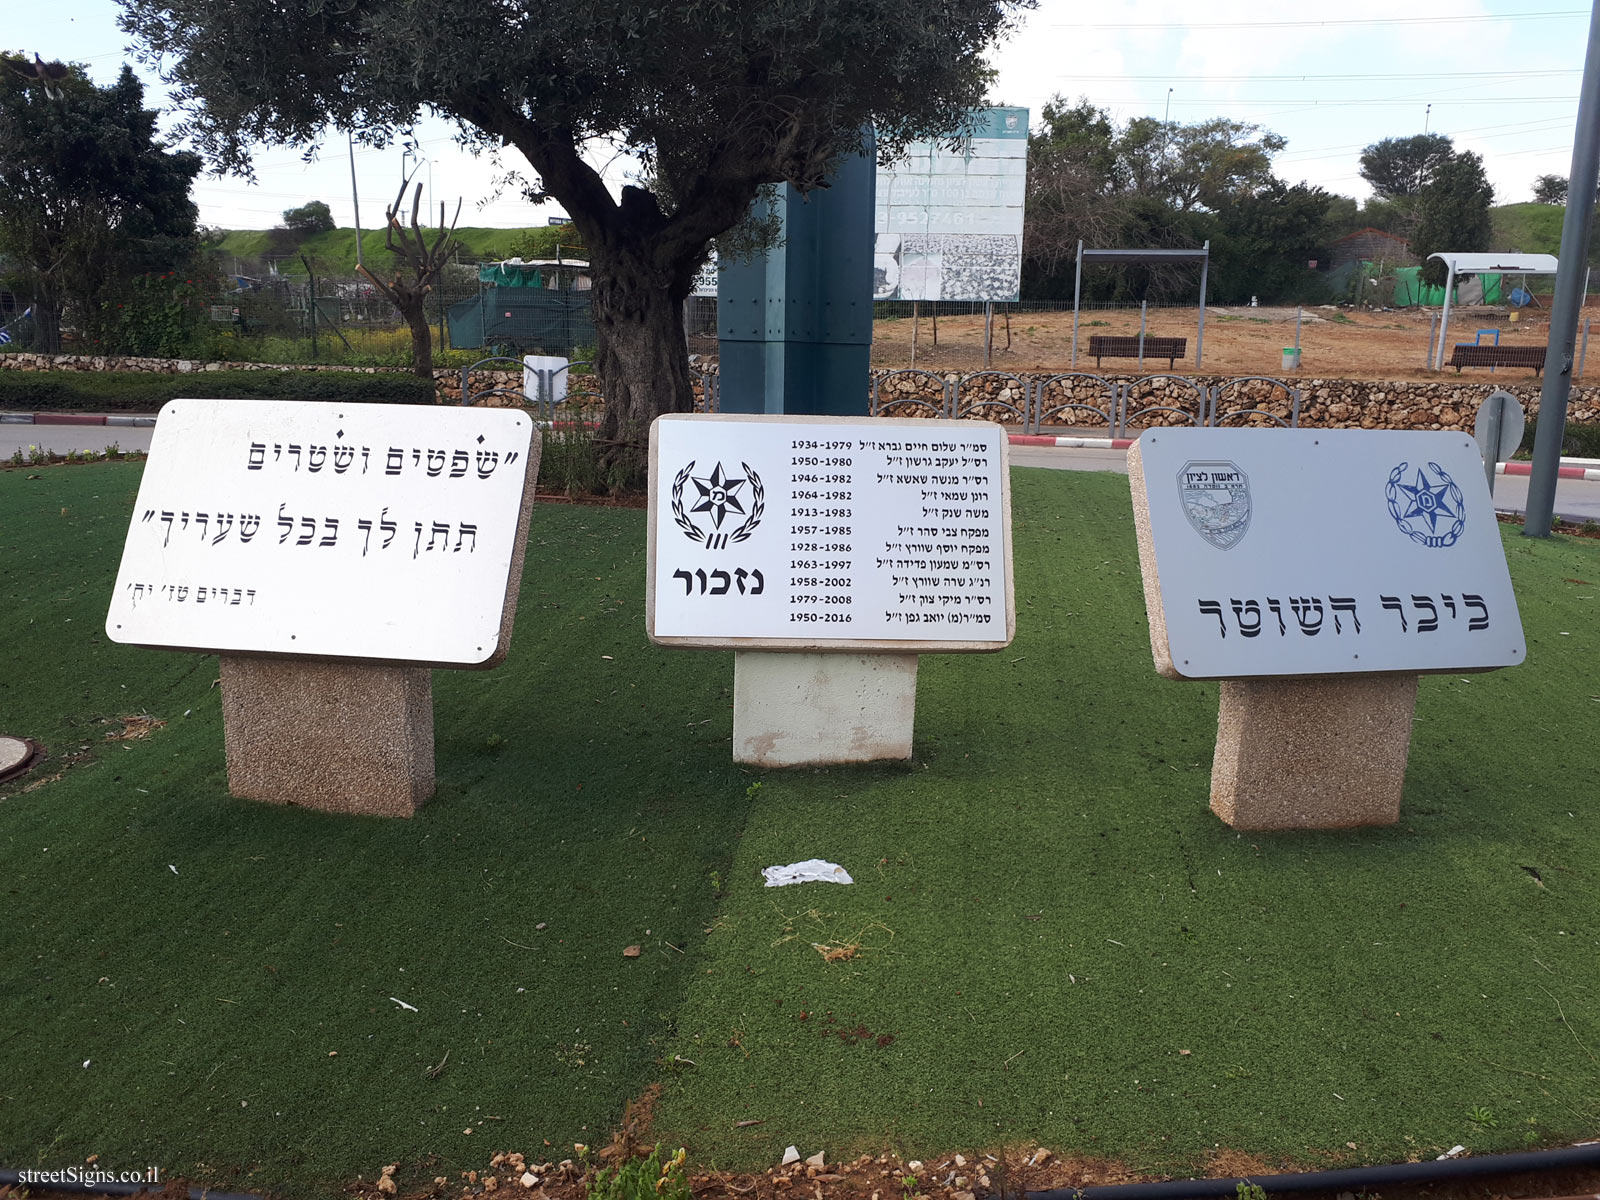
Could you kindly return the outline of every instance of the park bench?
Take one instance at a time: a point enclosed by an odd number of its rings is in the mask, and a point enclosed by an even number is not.
[[[1544,367],[1546,347],[1539,345],[1479,345],[1462,343],[1454,346],[1447,364],[1456,368],[1459,374],[1463,367],[1529,367],[1538,375]]]
[[[1095,358],[1098,370],[1101,357],[1139,358],[1143,356],[1154,358],[1169,358],[1169,371],[1173,367],[1175,360],[1186,355],[1187,338],[1183,337],[1144,337],[1142,353],[1140,347],[1140,337],[1134,336],[1091,335],[1089,342],[1089,354]]]

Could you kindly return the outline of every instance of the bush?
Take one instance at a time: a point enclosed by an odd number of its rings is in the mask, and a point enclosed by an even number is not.
[[[1600,425],[1584,424],[1568,422],[1565,427],[1561,453],[1564,457],[1600,458]],[[1529,418],[1518,454],[1531,454],[1537,430],[1537,418]]]
[[[370,374],[336,371],[222,371],[179,374],[153,374],[134,372],[0,371],[0,410],[155,413],[167,401],[178,398],[275,399],[351,403],[436,404],[435,390],[429,382],[405,373]]]
[[[214,271],[202,272],[190,267],[188,272],[144,273],[122,282],[100,306],[100,311],[85,321],[82,337],[92,352],[178,358],[202,353],[209,348],[212,336],[209,320],[209,303],[220,291]]]
[[[210,352],[217,360],[277,364],[322,364],[367,367],[409,368],[414,362],[409,328],[374,329],[343,326],[349,347],[325,327],[319,334],[316,358],[312,357],[310,336],[282,321],[282,310],[264,300],[244,296],[242,305],[250,333],[241,337],[233,328],[214,332]],[[434,367],[460,369],[488,355],[484,348],[444,350],[435,344]]]
[[[598,461],[593,426],[589,421],[598,415],[562,406],[556,409],[556,419],[543,433],[543,446],[540,468],[540,481],[547,490],[564,494],[571,498],[602,493],[608,483]]]

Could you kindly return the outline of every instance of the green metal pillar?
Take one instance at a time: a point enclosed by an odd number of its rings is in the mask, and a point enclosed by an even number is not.
[[[786,184],[775,203],[781,223],[781,244],[751,262],[723,262],[719,275],[718,300],[721,412],[866,416],[869,405],[869,366],[872,331],[875,159],[870,141],[864,154],[847,157],[830,180],[830,186],[803,195]]]

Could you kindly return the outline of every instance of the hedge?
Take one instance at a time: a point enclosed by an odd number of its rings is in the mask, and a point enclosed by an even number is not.
[[[128,372],[5,371],[0,371],[0,410],[156,413],[167,401],[179,398],[274,399],[353,403],[436,404],[436,391],[431,382],[403,372],[375,374],[339,371],[222,371],[179,374]]]
[[[1562,446],[1562,456],[1584,458],[1600,458],[1600,425],[1570,423],[1566,423]],[[1537,418],[1529,418],[1519,452],[1532,452],[1537,428]]]

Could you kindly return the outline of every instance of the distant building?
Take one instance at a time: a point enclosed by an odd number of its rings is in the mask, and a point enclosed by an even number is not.
[[[1374,228],[1368,227],[1346,235],[1333,243],[1328,266],[1335,270],[1346,263],[1361,262],[1383,263],[1389,268],[1420,265],[1420,261],[1412,252],[1406,239]]]

